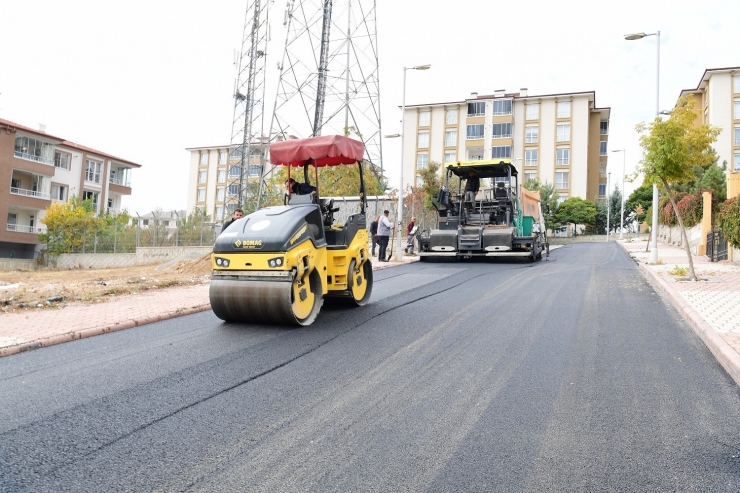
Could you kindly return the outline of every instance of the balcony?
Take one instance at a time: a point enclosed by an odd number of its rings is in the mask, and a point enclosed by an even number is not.
[[[54,162],[53,158],[49,159],[26,152],[15,150],[13,155],[18,158],[36,162],[43,164],[49,165],[53,167],[54,166]]]
[[[111,176],[109,182],[111,184],[128,187],[130,188],[131,187],[130,183],[130,179],[129,179],[122,177],[116,177],[112,175]]]
[[[28,226],[8,223],[6,227],[7,231],[37,234],[47,232],[46,227],[36,226]]]
[[[10,192],[11,194],[16,195],[31,197],[37,198],[45,200],[51,200],[50,193],[44,193],[32,190],[29,190],[15,187],[11,187]]]

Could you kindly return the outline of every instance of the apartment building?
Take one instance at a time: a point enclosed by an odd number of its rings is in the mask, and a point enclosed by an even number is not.
[[[46,133],[44,126],[34,129],[0,118],[0,220],[4,220],[5,224],[0,224],[0,258],[34,258],[41,247],[36,234],[46,231],[41,221],[47,208],[54,202],[66,202],[73,195],[92,200],[97,212],[120,212],[122,196],[131,194],[131,173],[141,165],[66,140]]]
[[[405,186],[420,184],[421,179],[416,170],[425,168],[431,160],[443,163],[459,161],[504,158],[511,159],[521,177],[521,183],[531,178],[554,184],[562,201],[569,196],[578,196],[590,200],[596,200],[605,196],[610,108],[598,108],[595,103],[595,91],[542,95],[528,95],[526,88],[514,93],[498,90],[491,95],[481,96],[473,92],[468,99],[461,101],[406,106],[404,132],[406,136],[403,152]]]
[[[187,207],[187,211],[193,211],[196,207],[206,211],[214,222],[220,222],[229,217],[239,202],[240,178],[242,174],[242,161],[241,148],[236,148],[230,153],[230,145],[218,146],[186,148],[190,153],[189,180]],[[268,142],[252,142],[249,147],[250,156],[244,175],[247,183],[259,180],[263,167],[266,163]]]
[[[686,89],[680,92],[680,97],[686,96],[695,99],[696,103],[694,109],[697,115],[696,124],[708,123],[722,129],[714,145],[720,164],[726,161],[728,165],[726,170],[728,189],[728,198],[740,195],[740,67],[706,69],[696,89]]]

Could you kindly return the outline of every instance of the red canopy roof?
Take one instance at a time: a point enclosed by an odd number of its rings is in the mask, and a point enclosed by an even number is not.
[[[337,135],[306,138],[302,139],[292,139],[271,144],[270,149],[270,163],[278,165],[302,166],[310,161],[316,167],[331,166],[343,164],[352,164],[363,159],[364,153],[364,146],[362,142],[346,137]]]

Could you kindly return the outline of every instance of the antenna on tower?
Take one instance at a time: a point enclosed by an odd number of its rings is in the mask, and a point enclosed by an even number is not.
[[[226,208],[229,214],[236,208],[244,207],[247,203],[250,177],[260,178],[265,161],[265,148],[262,137],[264,133],[264,100],[269,8],[270,0],[251,0],[246,12],[241,48],[235,55],[234,63],[237,69],[234,93],[234,108],[228,162],[229,170],[227,184]]]

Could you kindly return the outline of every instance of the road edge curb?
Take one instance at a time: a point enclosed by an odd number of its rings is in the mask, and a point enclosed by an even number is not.
[[[740,386],[740,356],[701,316],[680,294],[677,290],[670,286],[666,281],[647,265],[634,259],[642,271],[648,274],[648,278],[653,280],[652,284],[669,299],[671,303],[687,322],[694,332],[714,356],[718,362],[735,382]],[[620,247],[629,255],[629,250],[619,243]]]
[[[141,326],[152,323],[210,310],[212,306],[208,303],[203,305],[199,305],[192,307],[179,309],[162,314],[138,319],[132,319],[114,323],[51,336],[6,347],[0,348],[0,357],[8,356],[19,353],[63,343],[71,341],[118,331]]]

